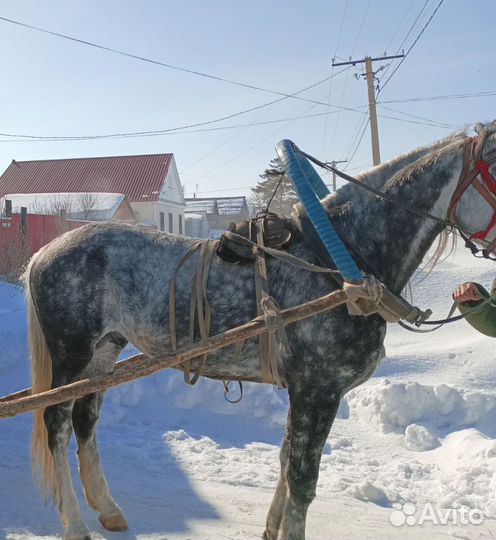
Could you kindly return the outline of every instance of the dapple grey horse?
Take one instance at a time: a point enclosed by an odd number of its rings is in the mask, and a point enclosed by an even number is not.
[[[128,341],[150,357],[161,356],[171,349],[167,304],[169,284],[179,262],[192,243],[191,239],[123,224],[99,222],[67,233],[40,250],[32,259],[26,272],[33,392],[44,391],[91,375],[111,372],[119,354]],[[281,371],[288,387],[290,407],[286,431],[280,454],[281,476],[266,520],[265,539],[304,540],[307,509],[315,495],[322,450],[338,408],[341,397],[350,389],[369,379],[382,357],[386,324],[379,315],[351,317],[345,306],[286,327],[292,354]],[[67,454],[70,437],[74,429],[78,445],[79,471],[88,503],[99,515],[104,528],[123,531],[128,525],[122,511],[113,500],[99,460],[95,432],[104,393],[99,392],[77,400],[49,407],[36,413],[33,437],[33,462],[39,466],[47,489],[56,500],[67,540],[88,540],[91,535],[81,519],[79,506],[72,483]],[[338,231],[355,253],[393,293],[400,293],[444,227],[440,222],[414,215],[353,185],[347,185],[321,202]],[[462,168],[466,134],[461,134],[404,155],[363,175],[361,181],[445,220]],[[244,323],[257,315],[254,273],[252,265],[235,265],[213,258],[206,291],[213,312],[212,335]],[[338,286],[327,276],[319,274],[305,275],[273,257],[267,261],[270,293],[283,309],[326,294]],[[203,376],[228,379],[235,377],[261,381],[257,341],[249,340],[238,358],[231,347],[209,356],[203,370]],[[468,234],[486,228],[493,215],[492,207],[471,187],[461,196],[455,223]],[[189,326],[189,304],[194,257],[184,265],[177,279],[177,330],[184,346]],[[316,256],[302,238],[296,238],[288,248],[290,253],[317,264]],[[485,126],[483,156],[496,148],[495,124]]]

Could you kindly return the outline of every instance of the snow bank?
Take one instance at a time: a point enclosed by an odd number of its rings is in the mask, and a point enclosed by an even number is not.
[[[393,432],[404,433],[408,426],[417,423],[430,426],[445,433],[493,420],[496,413],[496,392],[457,388],[445,384],[427,385],[416,382],[393,382],[385,379],[375,385],[362,386],[352,391],[345,397],[351,414],[367,423],[372,423],[380,427],[384,433]],[[411,436],[415,428],[410,428]]]
[[[463,506],[481,509],[489,516],[496,517],[496,440],[488,437],[474,428],[451,433],[445,439],[439,453],[440,467],[444,473],[437,483],[436,498],[439,502],[439,506],[446,508],[455,508]]]

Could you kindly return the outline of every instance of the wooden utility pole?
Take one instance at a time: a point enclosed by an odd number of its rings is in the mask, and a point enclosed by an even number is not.
[[[372,61],[370,57],[365,57],[366,77],[368,90],[369,112],[371,135],[373,162],[373,166],[380,164],[380,155],[379,140],[377,119],[376,106],[374,83],[374,74],[372,65]]]
[[[361,63],[365,63],[366,71],[364,75],[367,81],[368,93],[369,111],[372,146],[373,166],[380,164],[380,154],[378,128],[377,120],[374,81],[375,74],[373,70],[372,62],[377,61],[382,61],[392,59],[403,58],[404,54],[399,55],[386,56],[374,58],[367,56],[362,60],[351,60],[347,62],[332,62],[332,67],[347,65],[355,65]]]
[[[334,170],[333,170],[332,173],[332,188],[334,192],[337,190],[336,181],[336,174]],[[348,161],[349,160],[337,160],[339,161],[334,160],[333,161],[329,163],[333,169],[337,168],[336,167],[336,164],[340,163],[344,163]]]

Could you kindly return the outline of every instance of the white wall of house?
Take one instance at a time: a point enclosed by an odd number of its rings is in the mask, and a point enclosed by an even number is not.
[[[158,229],[177,234],[185,234],[185,229],[184,212],[186,207],[182,189],[174,157],[172,158],[167,174],[157,201],[131,203],[137,218],[138,223],[143,223],[153,225]]]
[[[162,201],[167,201],[183,205],[185,205],[185,202],[178,172],[174,157],[172,156],[171,162],[168,169],[164,184],[160,193],[159,198]]]

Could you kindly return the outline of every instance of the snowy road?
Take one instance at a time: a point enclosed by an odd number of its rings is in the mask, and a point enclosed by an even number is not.
[[[323,454],[317,497],[309,510],[308,533],[309,540],[334,539],[458,538],[471,540],[496,538],[496,361],[493,340],[477,334],[463,321],[428,336],[418,336],[391,325],[386,343],[387,356],[372,379],[345,398]],[[279,472],[278,451],[284,428],[287,394],[264,385],[246,385],[244,400],[237,406],[224,402],[220,383],[203,380],[194,388],[185,387],[180,373],[164,373],[109,391],[99,429],[101,458],[113,495],[125,512],[131,529],[126,533],[108,533],[102,529],[95,514],[86,506],[76,471],[75,446],[71,450],[71,463],[84,518],[95,538],[130,540],[246,538],[260,537]],[[61,528],[56,511],[42,500],[32,483],[29,461],[30,415],[0,421],[0,538],[11,540],[61,539]],[[20,290],[0,283],[0,395],[28,386],[24,304]],[[474,261],[461,252],[455,258],[441,264],[423,281],[413,285],[417,305],[434,308],[435,315],[443,316],[449,308],[452,287],[469,278],[489,286],[494,276],[493,264]]]

